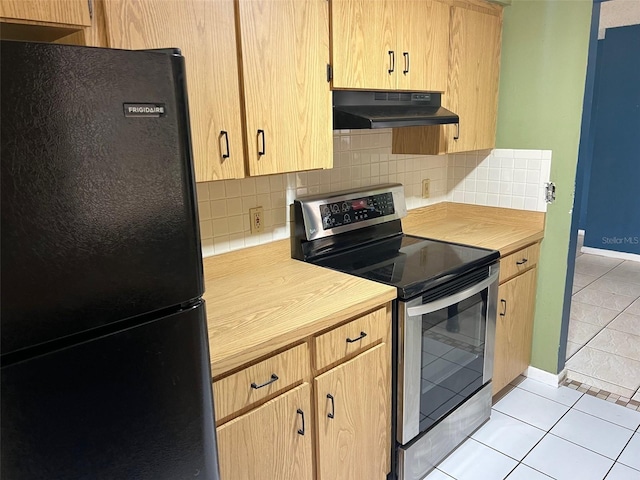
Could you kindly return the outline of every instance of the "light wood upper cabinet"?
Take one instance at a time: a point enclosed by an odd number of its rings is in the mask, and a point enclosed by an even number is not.
[[[221,480],[271,480],[280,479],[313,480],[312,452],[313,440],[313,431],[311,419],[310,398],[310,385],[306,383],[270,401],[260,407],[217,428],[217,442]]]
[[[460,118],[459,132],[455,125],[446,125],[446,151],[450,153],[494,148],[495,144],[501,39],[502,17],[456,6],[452,7],[451,22],[451,43],[449,73],[449,89],[443,99],[443,106],[458,114]]]
[[[0,0],[0,19],[17,22],[24,21],[51,23],[68,25],[87,26],[91,25],[88,0]]]
[[[315,379],[315,388],[318,431],[318,480],[351,480],[355,479],[384,480],[389,471],[390,453],[390,360],[388,344],[383,343],[345,363],[328,371]]]
[[[526,369],[530,365],[537,270],[533,268],[500,285],[498,292],[498,311],[496,331],[496,345],[494,361],[493,384],[493,395],[497,393]]]
[[[396,89],[397,75],[392,70],[392,55],[388,52],[396,50],[397,34],[396,20],[399,1],[395,0],[331,0],[331,26],[333,79],[332,84],[334,88],[343,88],[385,90]],[[395,61],[397,69],[398,59],[396,55]]]
[[[242,75],[245,106],[247,158],[250,175],[261,175],[320,168],[332,167],[333,145],[331,92],[325,75],[329,58],[328,39],[328,6],[326,0],[238,0],[242,68]]]
[[[234,5],[233,0],[185,0],[177,1],[155,0],[109,0],[104,2],[104,12],[109,46],[113,48],[138,49],[167,48],[179,47],[185,58],[190,117],[196,180],[201,181],[244,177],[244,165],[235,27]]]
[[[402,90],[412,90],[447,91],[447,79],[449,48],[449,35],[450,7],[438,1],[412,0],[404,1],[402,40],[398,44],[400,49],[398,58],[400,62],[398,78],[398,88]]]
[[[338,89],[407,90],[430,91],[445,91],[446,81],[449,41],[449,6],[434,0],[331,0],[331,25],[333,78],[332,87]]]
[[[494,4],[486,4],[475,1],[466,8],[462,1],[457,1],[450,9],[450,27],[448,72],[446,93],[442,97],[442,105],[460,116],[459,126],[455,125],[397,128],[393,130],[392,152],[403,154],[437,154],[461,152],[494,148],[496,131],[502,22],[502,7]]]

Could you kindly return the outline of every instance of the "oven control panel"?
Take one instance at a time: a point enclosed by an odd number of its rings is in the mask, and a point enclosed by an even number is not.
[[[381,194],[370,195],[352,199],[328,203],[323,203],[319,205],[319,213],[322,220],[322,228],[326,230],[341,226],[353,224],[394,214],[395,210],[393,196],[391,192],[379,193]]]

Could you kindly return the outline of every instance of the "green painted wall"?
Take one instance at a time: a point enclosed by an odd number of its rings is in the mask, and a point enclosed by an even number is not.
[[[504,7],[504,14],[496,148],[533,149],[552,150],[551,179],[557,186],[557,200],[547,210],[545,234],[539,267],[532,359],[532,366],[557,374],[558,357],[571,218],[580,132],[592,6],[592,0],[513,0],[512,5]]]

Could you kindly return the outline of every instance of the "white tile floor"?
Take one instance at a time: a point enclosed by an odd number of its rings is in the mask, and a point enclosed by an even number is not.
[[[595,255],[580,253],[583,238],[579,237],[575,270],[567,350],[567,378],[619,395],[624,399],[640,400],[640,262],[626,261]]]
[[[564,387],[555,388],[526,378],[494,405],[490,419],[428,475],[425,480],[550,480],[640,480],[640,412]]]

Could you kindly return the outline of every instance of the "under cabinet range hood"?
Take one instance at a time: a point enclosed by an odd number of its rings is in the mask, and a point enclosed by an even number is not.
[[[453,124],[459,123],[459,116],[441,106],[441,93],[409,92],[346,91],[333,91],[333,129],[366,129]]]

